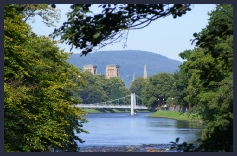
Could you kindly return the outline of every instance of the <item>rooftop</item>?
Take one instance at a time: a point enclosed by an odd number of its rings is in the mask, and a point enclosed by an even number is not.
[[[96,65],[88,64],[89,65],[85,65],[82,67],[98,67]]]
[[[111,64],[110,65],[106,65],[107,68],[107,66],[110,67],[119,67],[119,65]]]

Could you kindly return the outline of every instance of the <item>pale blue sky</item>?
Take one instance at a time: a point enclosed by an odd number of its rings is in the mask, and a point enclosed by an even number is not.
[[[184,61],[177,55],[181,52],[188,49],[193,49],[195,45],[191,45],[190,39],[193,39],[193,33],[198,32],[205,28],[208,23],[208,17],[207,13],[215,9],[215,4],[194,4],[192,11],[186,12],[188,13],[180,18],[173,19],[172,16],[156,20],[147,27],[143,29],[130,31],[128,37],[127,43],[127,47],[123,49],[123,43],[124,42],[106,46],[98,51],[109,50],[140,50],[157,53],[159,54],[175,60]],[[53,32],[54,27],[48,27],[43,24],[37,17],[35,23],[31,24],[34,32],[39,35],[47,35]],[[67,20],[66,16],[66,12],[70,11],[70,4],[56,4],[57,8],[61,10],[61,18],[60,23],[56,23],[57,27],[61,26],[63,22]],[[68,51],[70,50],[70,46],[63,44],[58,46]],[[73,49],[72,52],[77,53],[81,53],[80,49]],[[99,11],[96,8],[95,11]]]

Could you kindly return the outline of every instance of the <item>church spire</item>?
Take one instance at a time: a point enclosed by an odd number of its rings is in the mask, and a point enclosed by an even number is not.
[[[147,75],[146,64],[144,66],[144,79],[148,78],[147,77]]]
[[[133,74],[133,80],[132,81],[136,80],[135,79],[135,71]]]

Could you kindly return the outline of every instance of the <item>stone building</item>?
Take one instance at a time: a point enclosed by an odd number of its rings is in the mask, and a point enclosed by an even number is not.
[[[119,65],[107,65],[106,68],[106,78],[115,77],[120,77],[120,72]]]
[[[97,75],[97,66],[93,65],[86,65],[84,66],[83,67],[84,71],[88,71],[92,73],[93,75]]]

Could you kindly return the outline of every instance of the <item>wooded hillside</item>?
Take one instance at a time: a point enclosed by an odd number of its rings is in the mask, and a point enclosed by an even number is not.
[[[177,70],[179,70],[178,66],[182,64],[181,63],[180,61],[170,59],[164,56],[154,53],[145,51],[131,50],[123,50],[119,51],[102,51],[91,53],[85,56],[80,57],[80,54],[73,54],[68,61],[70,63],[74,65],[79,68],[83,68],[84,65],[90,64],[97,65],[98,70],[98,74],[105,74],[105,71],[106,65],[111,64],[116,64],[120,66],[120,69],[121,79],[125,81],[125,84],[127,88],[129,87],[133,78],[133,74],[135,73],[135,77],[142,76],[144,75],[144,66],[146,63],[147,71],[147,75],[150,76],[162,72],[173,73]]]

